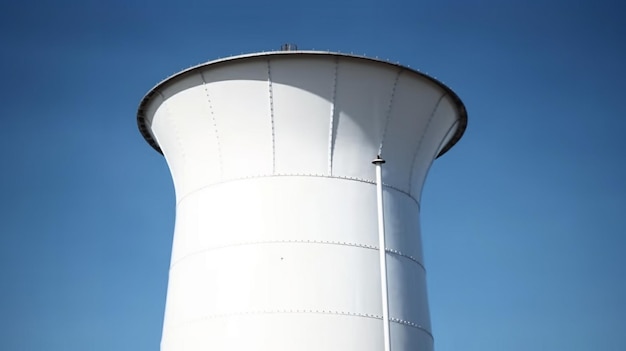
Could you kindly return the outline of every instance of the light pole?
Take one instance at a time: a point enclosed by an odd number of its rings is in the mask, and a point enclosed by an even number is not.
[[[390,335],[389,312],[387,279],[386,256],[385,233],[384,217],[383,196],[382,165],[386,162],[379,154],[372,162],[375,166],[376,170],[376,181],[377,199],[378,221],[379,251],[379,257],[380,271],[383,320],[383,326],[384,348],[385,351],[390,351]]]

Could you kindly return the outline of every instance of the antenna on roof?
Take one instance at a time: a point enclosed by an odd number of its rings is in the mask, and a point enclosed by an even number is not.
[[[297,51],[298,49],[296,44],[290,43],[286,43],[282,45],[281,44],[280,51]]]

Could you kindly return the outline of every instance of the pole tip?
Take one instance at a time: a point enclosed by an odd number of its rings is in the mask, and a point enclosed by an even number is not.
[[[376,165],[383,164],[386,162],[384,159],[382,159],[381,155],[377,155],[375,159],[371,162]]]

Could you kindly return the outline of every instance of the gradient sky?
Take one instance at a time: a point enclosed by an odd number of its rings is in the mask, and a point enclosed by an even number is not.
[[[620,1],[304,1],[64,1],[0,2],[0,150],[3,166],[0,173],[0,280],[0,350],[41,351],[159,350],[175,210],[173,187],[164,159],[146,144],[136,128],[136,109],[143,95],[158,81],[186,67],[220,57],[249,52],[275,50],[284,42],[298,43],[299,48],[349,52],[390,59],[438,77],[460,96],[469,111],[469,125],[464,138],[432,167],[422,200],[423,236],[433,331],[436,351],[626,350],[626,179],[624,87],[626,80],[626,5]]]

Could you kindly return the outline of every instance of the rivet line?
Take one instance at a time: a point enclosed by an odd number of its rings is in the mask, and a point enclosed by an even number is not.
[[[181,141],[180,132],[171,112],[169,104],[164,95],[161,91],[157,91],[163,102],[162,103],[165,109],[167,120],[169,120],[174,131],[174,135],[176,139],[177,144],[179,145],[180,153],[183,159],[183,164],[185,164],[186,154],[183,145]]]
[[[275,171],[276,160],[275,133],[274,111],[273,92],[273,84],[271,74],[271,62],[269,58],[267,61],[268,87],[269,91],[269,107],[271,127],[272,145],[272,173],[276,172]]]
[[[200,322],[207,320],[246,316],[251,316],[271,314],[317,314],[334,315],[369,318],[383,320],[382,316],[374,314],[363,313],[343,311],[339,311],[318,309],[283,309],[279,310],[270,310],[248,311],[235,312],[220,314],[204,316],[203,317],[181,323],[173,328],[179,328],[189,324]],[[421,331],[428,335],[432,339],[433,337],[431,332],[417,323],[412,322],[396,318],[389,318],[390,322],[412,327]]]
[[[184,199],[193,194],[211,187],[220,185],[231,182],[255,179],[259,178],[280,177],[311,177],[346,180],[360,182],[375,185],[375,181],[373,180],[355,177],[334,175],[320,174],[296,173],[278,173],[274,174],[261,174],[239,177],[235,177],[230,179],[218,181],[187,193],[178,199],[177,205],[181,203]],[[397,191],[407,196],[420,208],[420,202],[408,192],[395,186],[383,182],[384,187]]]
[[[390,321],[396,323],[412,327],[420,330],[429,335],[432,340],[433,336],[431,332],[425,328],[420,325],[416,323],[395,318],[390,318]]]
[[[216,246],[192,252],[171,263],[170,269],[186,259],[206,252],[240,246],[260,245],[269,244],[315,244],[336,245],[340,245],[374,250],[378,250],[378,246],[359,243],[341,241],[321,240],[286,239],[286,240],[251,241],[247,242],[232,243],[226,245]],[[415,263],[425,272],[427,272],[422,262],[413,256],[405,254],[398,250],[387,248],[386,252],[403,257]]]
[[[391,118],[391,114],[396,93],[398,82],[401,75],[404,69],[400,69],[397,73],[391,90],[390,98],[387,109],[386,113],[385,122],[378,151],[377,155],[382,155],[382,151],[384,143],[388,128],[389,122]]]
[[[208,85],[204,76],[204,72],[199,72],[203,83],[203,86],[207,100],[211,119],[213,126],[215,136],[216,140],[216,144],[218,156],[219,169],[220,173],[220,179],[224,178],[223,177],[223,166],[221,145],[219,135],[216,118],[214,113],[211,99],[210,94],[208,90]]]
[[[444,98],[447,94],[446,92],[440,96],[432,110],[428,120],[424,128],[419,140],[412,158],[412,160],[409,177],[409,181],[408,188],[410,193],[412,192],[413,174],[418,155],[422,145],[425,136],[429,129],[431,123],[438,109],[440,104]]]
[[[336,121],[335,116],[337,111],[336,106],[337,89],[338,81],[338,69],[339,63],[338,58],[335,58],[334,63],[333,86],[333,90],[331,104],[331,108],[329,128],[328,161],[328,174],[332,175],[333,158],[336,130],[335,124],[339,121]]]

